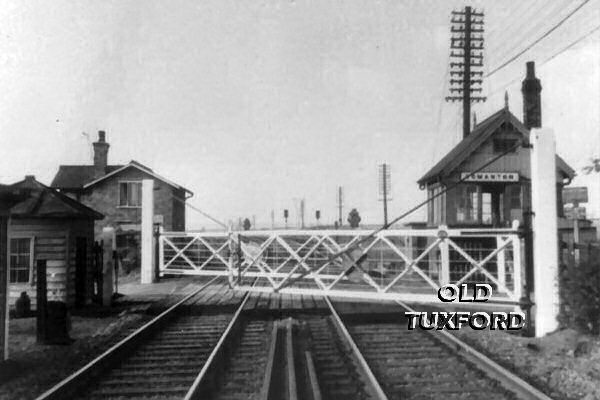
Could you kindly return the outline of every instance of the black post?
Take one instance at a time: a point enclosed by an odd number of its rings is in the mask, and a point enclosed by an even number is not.
[[[154,253],[155,265],[154,271],[155,273],[155,281],[158,282],[159,280],[159,267],[160,269],[159,260],[160,254],[159,250],[160,250],[159,246],[160,234],[160,224],[155,224],[155,230],[154,234],[155,240],[155,255]]]
[[[113,264],[114,268],[114,273],[115,291],[113,297],[115,299],[114,295],[118,295],[118,287],[119,259],[118,254],[116,250],[113,250],[112,255]]]
[[[101,307],[103,304],[103,240],[96,242],[96,251],[95,255],[96,259],[95,271],[96,275],[97,295],[97,302]]]
[[[237,252],[238,273],[238,284],[241,284],[241,280],[242,276],[241,277],[242,263],[242,255],[241,240],[241,236],[242,235],[238,234],[238,240],[236,252]]]
[[[47,267],[46,260],[37,260],[36,271],[36,295],[37,303],[36,307],[37,311],[36,313],[37,331],[37,343],[45,343],[47,336],[47,273],[46,275]]]

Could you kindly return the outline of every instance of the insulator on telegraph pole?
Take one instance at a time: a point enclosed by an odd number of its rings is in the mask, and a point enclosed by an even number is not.
[[[480,95],[482,91],[483,64],[484,32],[484,14],[467,6],[462,10],[452,11],[451,22],[451,31],[452,35],[450,46],[451,50],[450,55],[450,83],[449,94],[444,100],[449,101],[458,101],[463,103],[463,138],[470,134],[471,102],[484,102],[487,98]]]

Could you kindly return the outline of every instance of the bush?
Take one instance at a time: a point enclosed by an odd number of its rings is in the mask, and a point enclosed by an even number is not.
[[[582,257],[583,261],[577,265],[573,262],[561,266],[560,275],[560,306],[559,322],[564,327],[573,328],[583,333],[590,333],[596,335],[600,334],[600,247],[590,247],[587,251],[586,257]]]

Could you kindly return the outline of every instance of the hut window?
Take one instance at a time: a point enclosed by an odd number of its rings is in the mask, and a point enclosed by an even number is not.
[[[10,242],[10,272],[9,283],[30,283],[31,271],[33,263],[33,238],[28,237],[26,238],[12,238]]]
[[[137,181],[131,181],[129,182],[119,182],[119,206],[124,207],[141,207],[141,182]]]

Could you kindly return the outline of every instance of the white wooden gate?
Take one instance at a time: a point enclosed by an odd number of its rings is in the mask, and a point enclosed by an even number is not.
[[[440,286],[448,283],[460,284],[489,283],[494,290],[490,302],[516,304],[520,301],[522,286],[521,240],[516,230],[508,229],[487,230],[475,229],[438,229],[434,230],[384,230],[373,235],[371,231],[359,230],[301,230],[222,232],[163,232],[159,239],[160,274],[219,275],[228,276],[232,287],[246,290],[335,296],[374,299],[384,299],[417,302],[438,302],[437,293]],[[242,284],[244,277],[262,277],[261,284],[251,288]]]

